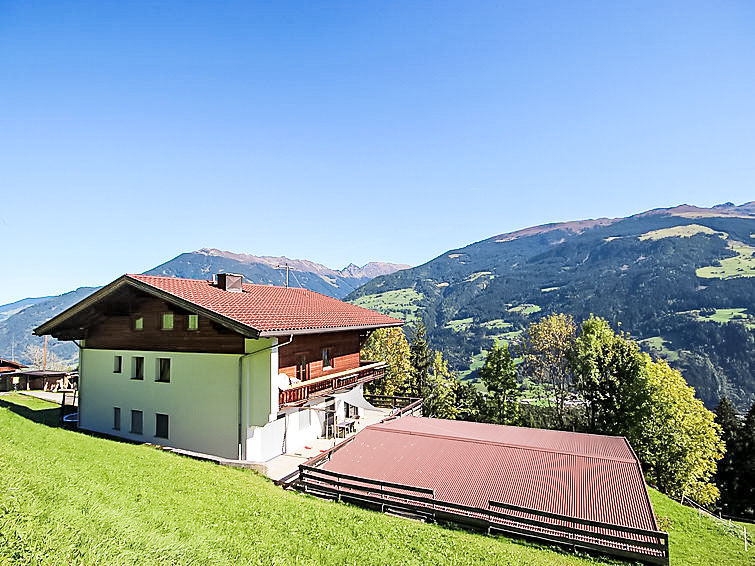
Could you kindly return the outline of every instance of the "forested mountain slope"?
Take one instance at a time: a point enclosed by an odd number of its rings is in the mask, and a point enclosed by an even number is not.
[[[645,347],[680,369],[707,405],[713,407],[723,393],[731,397],[741,410],[748,408],[755,395],[755,201],[738,207],[729,203],[708,209],[684,205],[670,209],[659,209],[620,219],[602,219],[546,225],[495,236],[459,249],[449,251],[423,265],[372,280],[347,298],[355,303],[412,320],[423,317],[432,343],[449,357],[454,368],[471,378],[494,340],[515,340],[528,323],[550,312],[566,312],[581,320],[593,312],[631,332]]]

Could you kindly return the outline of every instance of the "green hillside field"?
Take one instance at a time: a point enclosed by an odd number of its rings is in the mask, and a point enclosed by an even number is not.
[[[309,564],[370,565],[423,564],[572,565],[617,563],[501,537],[493,537],[392,517],[283,490],[254,472],[197,461],[145,446],[94,437],[56,427],[57,406],[16,394],[0,396],[0,565],[33,564]],[[734,565],[752,563],[755,551],[745,554],[742,540],[707,518],[651,490],[657,514],[670,530],[672,564]]]

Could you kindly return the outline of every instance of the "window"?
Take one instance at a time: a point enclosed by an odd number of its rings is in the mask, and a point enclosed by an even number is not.
[[[119,407],[114,407],[113,410],[113,429],[116,430],[120,430],[121,426],[121,411]]]
[[[118,355],[114,356],[114,367],[113,372],[116,373],[122,373],[122,356]]]
[[[323,369],[332,369],[333,365],[332,355],[331,348],[324,348],[322,351],[322,361]]]
[[[158,358],[157,363],[157,373],[156,381],[161,382],[170,382],[170,374],[171,360],[168,358]]]
[[[300,381],[304,381],[309,378],[307,361],[305,355],[300,355],[296,367],[296,378]]]
[[[168,439],[169,435],[169,418],[167,414],[162,414],[156,413],[156,422],[155,437]]]
[[[133,327],[135,331],[142,331],[144,328],[144,318],[142,317],[138,317],[134,319],[134,325]]]
[[[173,313],[163,313],[161,321],[161,330],[173,330],[174,326],[174,317]]]
[[[187,325],[187,329],[190,331],[198,330],[198,315],[194,314],[190,314],[192,315],[188,315]]]
[[[130,432],[134,434],[143,434],[143,415],[142,411],[136,410],[131,410],[131,428]]]
[[[140,380],[144,380],[144,357],[132,357],[132,375],[131,379]]]

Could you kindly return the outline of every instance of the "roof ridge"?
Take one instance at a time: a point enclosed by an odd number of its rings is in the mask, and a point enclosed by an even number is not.
[[[506,447],[539,452],[569,455],[590,459],[604,460],[634,464],[636,460],[612,456],[589,454],[574,451],[560,450],[506,442],[487,440],[476,438],[471,438],[454,435],[405,430],[390,428],[379,423],[366,428],[379,431],[443,439],[480,444]]]

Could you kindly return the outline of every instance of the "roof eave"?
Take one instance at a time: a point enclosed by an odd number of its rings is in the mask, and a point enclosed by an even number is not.
[[[396,327],[401,326],[405,323],[402,320],[395,323],[376,324],[352,326],[330,327],[321,328],[283,329],[263,331],[259,333],[259,337],[269,337],[285,335],[293,335],[316,334],[360,330],[368,330],[389,327]]]

